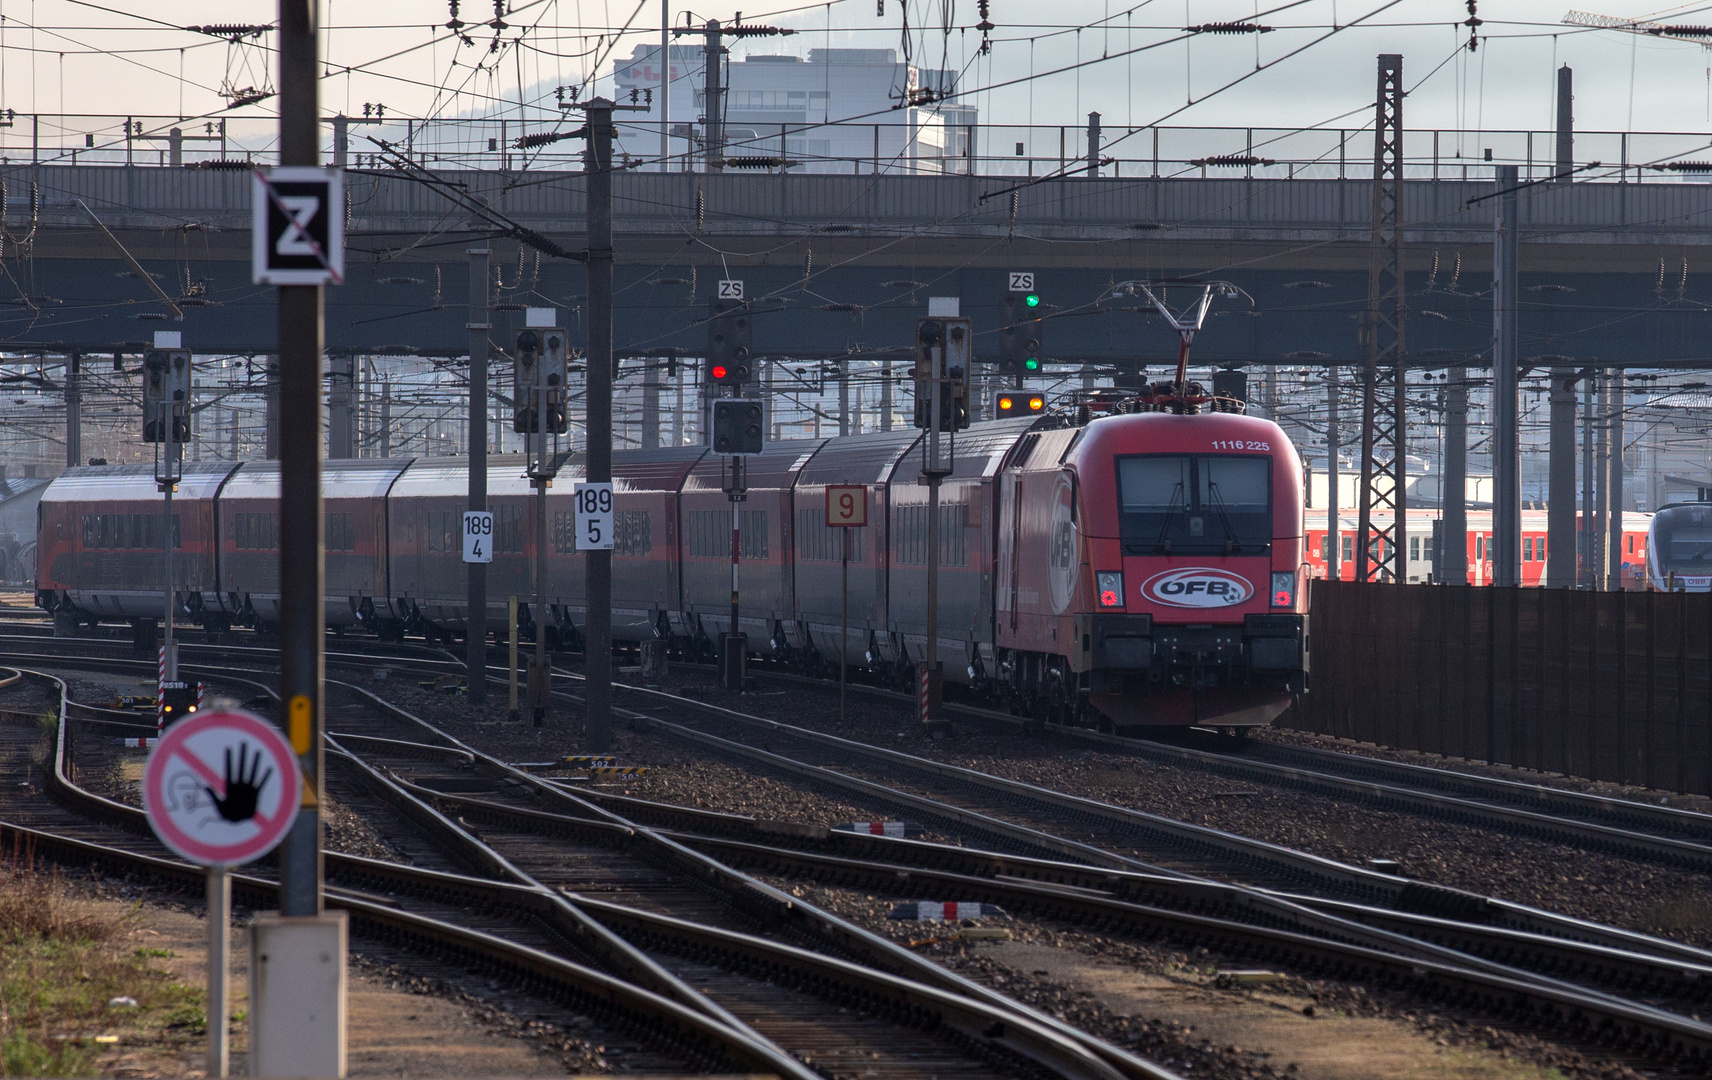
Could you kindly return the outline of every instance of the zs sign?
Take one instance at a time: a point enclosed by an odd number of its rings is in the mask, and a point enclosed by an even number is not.
[[[313,285],[342,284],[344,280],[344,200],[341,170],[306,167],[280,167],[253,172],[252,243],[252,276],[255,283],[278,285]]]

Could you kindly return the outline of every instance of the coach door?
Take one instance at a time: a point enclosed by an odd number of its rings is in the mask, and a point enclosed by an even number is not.
[[[1018,606],[1017,601],[1020,578],[1020,564],[1017,557],[1021,522],[1021,501],[1018,496],[1019,477],[1015,469],[1001,475],[1001,488],[999,546],[999,564],[998,568],[1001,618],[1008,618],[1009,629],[1014,633],[1018,624]]]

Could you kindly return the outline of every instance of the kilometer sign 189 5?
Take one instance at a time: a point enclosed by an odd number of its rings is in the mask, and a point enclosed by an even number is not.
[[[176,853],[196,863],[211,866],[238,866],[252,861],[272,850],[291,829],[300,801],[301,777],[293,748],[274,725],[245,711],[199,714],[172,725],[150,753],[143,778],[143,804],[150,825],[160,840]]]

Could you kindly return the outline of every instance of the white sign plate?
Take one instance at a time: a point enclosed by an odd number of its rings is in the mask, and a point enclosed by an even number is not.
[[[934,297],[930,296],[928,302],[928,316],[938,318],[954,318],[960,316],[960,297]]]
[[[717,298],[723,300],[745,300],[745,282],[741,279],[720,279],[717,284],[718,288]]]
[[[574,485],[576,550],[611,550],[614,546],[614,514],[613,485],[609,482],[582,482]]]
[[[478,512],[472,511],[463,513],[463,562],[468,563],[491,563],[493,559],[492,548],[494,515],[490,512]]]
[[[1013,272],[1009,273],[1009,284],[1008,291],[1014,293],[1021,293],[1032,292],[1035,287],[1035,272]]]
[[[552,328],[557,325],[558,315],[557,309],[552,307],[528,307],[525,312],[525,326],[531,328]]]
[[[252,278],[256,284],[287,285],[336,285],[344,282],[344,202],[342,169],[308,167],[279,167],[255,170],[252,181]]]
[[[165,845],[185,859],[206,866],[235,866],[249,863],[275,848],[290,830],[300,803],[301,781],[296,755],[276,726],[247,712],[201,713],[173,724],[148,755],[143,780],[143,804],[150,826]]]

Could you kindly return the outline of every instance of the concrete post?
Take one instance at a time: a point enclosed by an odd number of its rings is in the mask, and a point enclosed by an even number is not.
[[[1468,583],[1468,532],[1466,508],[1468,387],[1466,366],[1454,366],[1449,369],[1446,391],[1444,462],[1441,497],[1441,532],[1439,548],[1436,553],[1446,584],[1463,585]]]
[[[1494,234],[1493,441],[1494,516],[1492,541],[1493,585],[1514,586],[1521,584],[1519,409],[1519,373],[1517,351],[1517,200],[1518,166],[1500,164],[1494,172],[1499,195]]]
[[[1608,380],[1609,452],[1607,458],[1609,473],[1607,484],[1608,588],[1615,590],[1623,587],[1623,566],[1627,553],[1624,541],[1623,514],[1625,503],[1623,414],[1626,401],[1625,381],[1622,369],[1617,369]]]
[[[1567,64],[1558,69],[1556,137],[1556,170],[1554,179],[1557,184],[1570,184],[1574,165],[1573,85],[1572,70]]]
[[[659,413],[660,369],[656,364],[644,360],[641,416],[640,447],[646,451],[659,448]]]
[[[1575,497],[1576,431],[1575,371],[1570,368],[1553,368],[1550,373],[1549,430],[1548,520],[1546,586],[1554,588],[1573,588],[1576,583],[1576,501]]]

